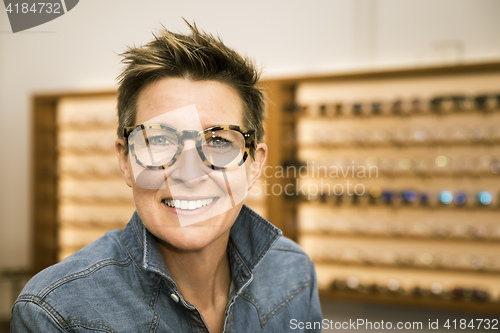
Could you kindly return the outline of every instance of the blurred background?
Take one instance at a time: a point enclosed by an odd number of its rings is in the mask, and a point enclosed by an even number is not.
[[[134,207],[120,179],[112,150],[115,121],[114,100],[120,57],[126,46],[144,44],[162,24],[170,30],[187,32],[183,18],[208,32],[219,35],[227,45],[252,58],[263,68],[263,83],[271,99],[266,139],[272,150],[268,170],[248,202],[306,249],[317,265],[324,317],[336,321],[363,318],[374,321],[423,321],[425,330],[429,319],[487,318],[500,314],[499,210],[500,136],[500,2],[495,0],[402,0],[228,1],[180,1],[86,0],[58,19],[13,35],[5,10],[0,10],[0,158],[0,318],[7,322],[13,301],[29,275],[75,251],[110,229],[125,225]],[[95,140],[82,140],[91,124]],[[295,175],[292,170],[306,170],[305,174]],[[287,175],[275,173],[288,167]],[[362,170],[374,172],[363,177]]]

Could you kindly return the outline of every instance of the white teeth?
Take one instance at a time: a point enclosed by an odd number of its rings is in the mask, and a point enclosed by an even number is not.
[[[184,200],[183,200],[179,203],[181,203],[180,208],[186,210],[184,209],[188,209],[188,206],[189,202]]]
[[[210,198],[208,199],[194,200],[190,200],[164,199],[163,202],[170,207],[177,208],[175,209],[192,210],[197,209],[210,204],[214,201],[214,198]]]

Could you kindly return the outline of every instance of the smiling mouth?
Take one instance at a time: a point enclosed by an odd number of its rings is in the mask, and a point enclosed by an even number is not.
[[[162,200],[163,203],[168,206],[174,208],[184,210],[193,210],[201,208],[201,207],[210,205],[215,199],[216,198],[207,198],[209,199],[189,200],[167,199]]]

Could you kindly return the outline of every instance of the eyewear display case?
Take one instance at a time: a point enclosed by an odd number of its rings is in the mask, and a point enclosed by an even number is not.
[[[312,258],[316,266],[321,297],[376,303],[435,307],[457,310],[500,313],[500,63],[484,63],[467,65],[363,72],[266,81],[270,94],[270,126],[273,130],[267,134],[274,156],[275,178],[270,181],[280,195],[272,195],[276,209],[268,210],[271,221],[278,223],[288,236],[294,238]]]
[[[321,297],[387,304],[408,304],[500,314],[500,62],[467,65],[372,71],[315,76],[262,80],[268,96],[268,117],[265,140],[269,147],[268,161],[264,174],[248,197],[247,203],[284,231],[285,235],[297,241],[312,258],[316,266]],[[124,182],[118,167],[114,145],[116,134],[116,91],[40,94],[33,98],[33,198],[34,272],[58,261],[99,237],[107,230],[125,227],[134,209],[131,192]]]

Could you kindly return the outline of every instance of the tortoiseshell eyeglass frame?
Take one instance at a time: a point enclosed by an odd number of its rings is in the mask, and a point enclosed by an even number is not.
[[[134,157],[137,164],[144,168],[152,170],[164,170],[173,165],[179,159],[184,147],[184,140],[188,139],[192,139],[196,141],[196,147],[198,154],[205,165],[214,170],[233,170],[239,168],[246,160],[251,153],[257,146],[256,141],[255,130],[245,128],[235,125],[219,125],[210,127],[201,131],[189,130],[182,131],[170,126],[162,124],[141,124],[133,127],[126,127],[124,130],[124,137],[130,151]],[[134,142],[135,136],[129,137],[136,130],[143,130],[145,129],[160,129],[169,131],[176,134],[178,141],[178,145],[176,153],[172,159],[167,164],[155,166],[145,164],[140,161],[135,153]],[[202,141],[208,133],[222,130],[233,130],[241,133],[245,141],[245,149],[242,158],[238,163],[238,164],[231,167],[221,167],[213,165],[205,156],[202,149]],[[149,147],[149,142],[147,137],[144,138],[148,147]]]

